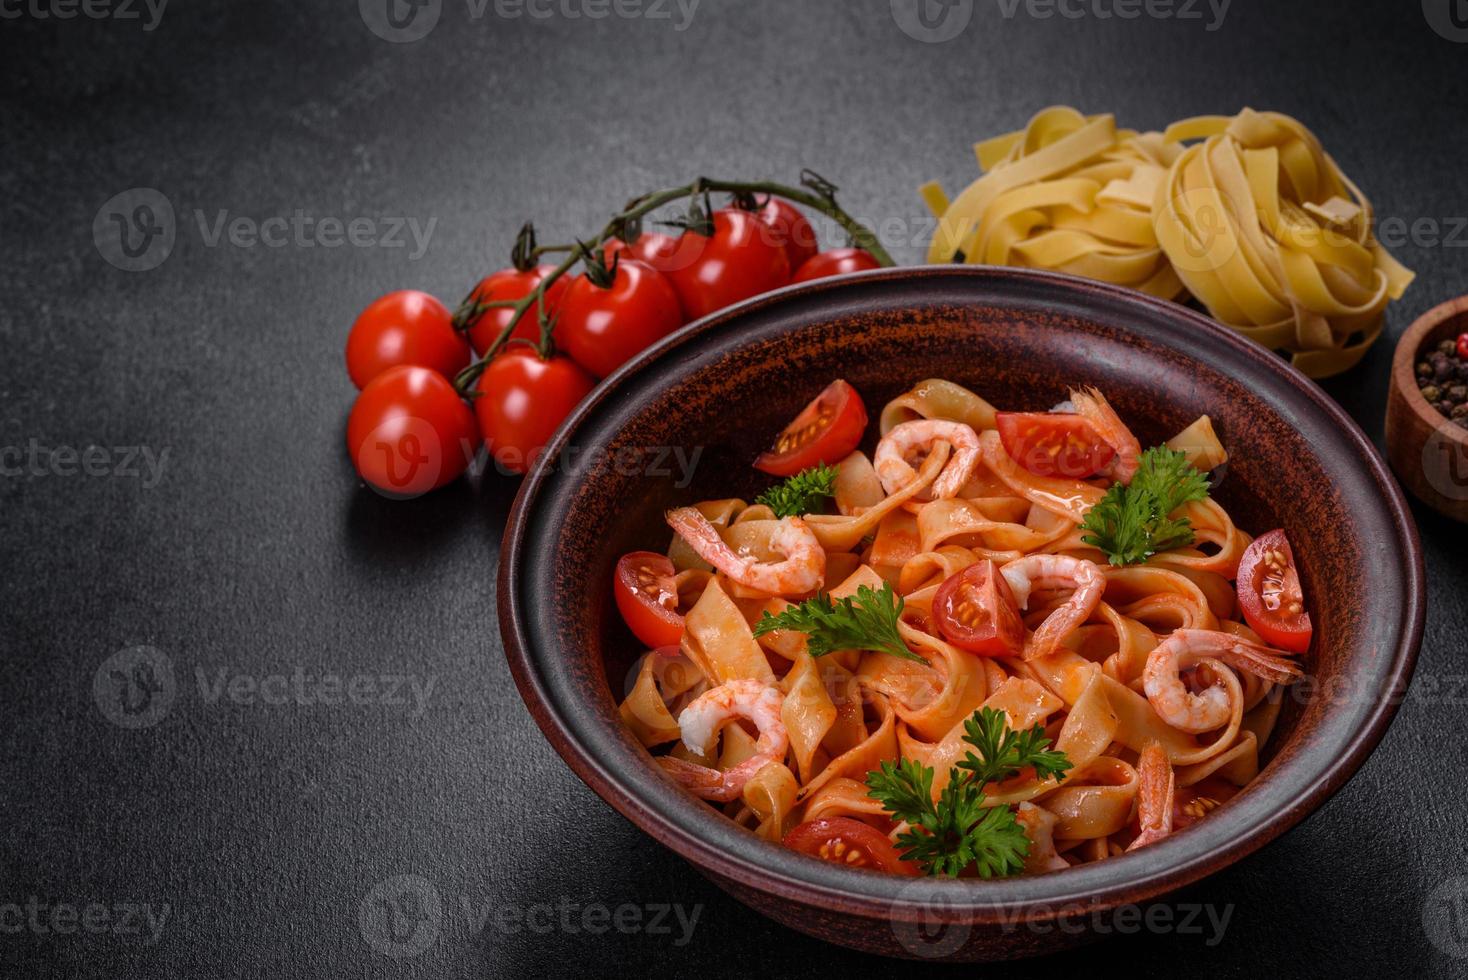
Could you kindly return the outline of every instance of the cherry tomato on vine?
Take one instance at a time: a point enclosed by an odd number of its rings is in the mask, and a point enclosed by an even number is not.
[[[671,647],[675,653],[684,631],[683,617],[677,611],[678,600],[674,566],[666,556],[650,552],[640,551],[624,555],[616,566],[613,591],[617,606],[628,627],[645,646],[654,649]]]
[[[568,357],[558,355],[544,360],[532,348],[517,346],[496,357],[485,369],[475,386],[480,395],[474,399],[475,412],[486,445],[498,464],[510,471],[523,474],[532,466],[560,424],[595,385],[594,379]]]
[[[606,377],[627,360],[682,325],[682,310],[676,293],[665,276],[637,259],[623,258],[616,262],[610,285],[600,287],[589,274],[579,275],[572,281],[560,303],[560,314],[555,327],[555,339],[577,363],[598,378]]]
[[[1236,588],[1240,607],[1248,624],[1267,644],[1286,651],[1302,653],[1308,649],[1313,632],[1310,616],[1304,607],[1304,596],[1290,545],[1284,531],[1277,529],[1262,535],[1251,543],[1240,560],[1237,573]]]
[[[474,414],[444,375],[425,367],[399,366],[384,371],[365,386],[353,406],[347,423],[347,447],[360,477],[382,492],[395,497],[413,497],[443,486],[463,473],[477,450],[479,436]]]
[[[1092,421],[1078,414],[1054,412],[1030,413],[999,412],[996,416],[996,426],[1006,453],[1024,469],[1038,476],[1082,479],[1093,475],[1110,461],[1116,451],[1104,440]]]
[[[808,821],[793,828],[783,839],[784,845],[792,850],[843,866],[916,877],[920,872],[916,865],[902,859],[901,854],[886,835],[869,825],[849,816]]]
[[[755,212],[773,236],[772,241],[784,248],[791,271],[796,270],[818,253],[819,248],[816,234],[808,219],[791,203],[778,197],[771,196],[765,205]]]
[[[984,559],[951,576],[940,585],[932,601],[933,614],[940,632],[950,643],[981,656],[996,657],[1017,655],[1024,650],[1025,628],[1016,600],[1007,582],[992,560]]]
[[[791,283],[800,283],[837,275],[880,268],[880,263],[865,250],[854,248],[840,248],[821,252],[803,262],[796,271]]]
[[[525,297],[555,268],[550,265],[540,265],[524,271],[513,268],[502,269],[489,275],[480,282],[474,294],[480,301],[516,301]],[[506,307],[495,307],[484,311],[468,332],[470,341],[476,354],[482,355],[494,341],[513,316],[513,309]],[[539,344],[540,330],[536,307],[532,306],[525,312],[510,336]],[[568,279],[563,276],[548,286],[544,299],[546,316],[554,315],[568,285]]]
[[[401,290],[384,295],[369,305],[353,324],[346,344],[346,361],[350,378],[359,390],[390,368],[405,365],[425,367],[451,378],[469,363],[469,346],[453,327],[450,311],[432,295],[417,290]]]
[[[690,231],[683,234],[673,258],[681,259],[684,249],[697,245],[701,246],[692,262],[681,268],[671,268],[667,273],[679,295],[685,313],[691,319],[699,319],[741,301],[788,284],[790,276],[789,260],[783,247],[773,241],[758,216],[743,210],[727,208],[713,212],[713,236],[705,237]]]
[[[664,274],[689,267],[698,257],[706,240],[698,236],[674,236],[657,232],[643,232],[632,244],[614,238],[603,245],[603,255],[609,264],[614,255],[620,254],[622,259],[637,259]]]
[[[820,463],[833,464],[848,456],[859,444],[867,422],[867,412],[859,394],[844,379],[833,382],[802,410],[778,436],[772,449],[760,455],[753,464],[758,469],[775,476],[788,477]]]

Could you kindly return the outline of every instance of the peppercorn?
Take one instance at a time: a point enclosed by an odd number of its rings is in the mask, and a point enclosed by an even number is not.
[[[1447,393],[1448,399],[1456,403],[1461,403],[1468,400],[1468,385],[1458,384],[1449,387]]]
[[[1431,404],[1434,404],[1441,399],[1441,391],[1436,385],[1429,385],[1421,389],[1421,393],[1424,399]]]
[[[1462,382],[1468,382],[1468,360],[1459,360],[1455,366],[1456,375],[1458,380]]]
[[[1434,406],[1440,414],[1447,418],[1451,412],[1455,405],[1450,401],[1443,399]]]
[[[1456,366],[1445,358],[1443,358],[1434,363],[1434,379],[1439,382],[1446,382],[1456,377]]]
[[[1449,356],[1456,354],[1456,342],[1452,339],[1445,339],[1438,344],[1438,351]]]
[[[1450,418],[1456,421],[1468,418],[1468,403],[1460,403],[1454,407],[1450,413]]]
[[[1433,374],[1433,370],[1430,364],[1425,361],[1419,361],[1416,366],[1416,373],[1418,377],[1425,378],[1429,378]]]

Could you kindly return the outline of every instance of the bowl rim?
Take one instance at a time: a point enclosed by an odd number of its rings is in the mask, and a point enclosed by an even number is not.
[[[1276,839],[1309,815],[1353,776],[1381,740],[1396,713],[1416,665],[1425,625],[1425,572],[1418,533],[1404,496],[1377,450],[1354,420],[1315,383],[1271,352],[1188,307],[1127,288],[1049,271],[973,265],[927,265],[883,268],[789,286],[753,298],[685,326],[628,362],[599,384],[565,420],[516,493],[501,544],[496,596],[503,648],[517,687],[538,727],[576,775],[612,807],[650,836],[717,879],[803,905],[884,922],[941,920],[977,924],[1004,924],[1065,916],[1080,908],[1089,913],[1152,900],[1234,863]],[[572,434],[628,377],[694,339],[761,308],[789,298],[839,290],[848,283],[956,277],[978,280],[1013,280],[1138,306],[1208,333],[1243,359],[1282,376],[1281,380],[1312,403],[1354,445],[1377,487],[1405,558],[1402,630],[1380,690],[1373,693],[1368,712],[1338,754],[1328,759],[1296,799],[1234,839],[1180,861],[1157,860],[1177,839],[1105,863],[1117,868],[1130,864],[1137,873],[1090,888],[1067,873],[984,881],[908,878],[895,896],[892,882],[880,894],[857,886],[889,877],[832,867],[850,886],[818,883],[787,868],[774,868],[722,850],[633,798],[618,783],[618,776],[580,745],[534,668],[532,648],[516,605],[528,529],[527,514]]]
[[[1468,429],[1453,423],[1423,397],[1415,381],[1415,362],[1427,335],[1455,317],[1468,320],[1468,295],[1461,295],[1438,304],[1421,315],[1408,327],[1396,344],[1391,369],[1390,386],[1429,430],[1442,434],[1449,441],[1468,449]]]

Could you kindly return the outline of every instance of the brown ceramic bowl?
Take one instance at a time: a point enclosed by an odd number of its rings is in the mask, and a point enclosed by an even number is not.
[[[1386,420],[1387,453],[1392,466],[1408,490],[1433,509],[1456,521],[1468,522],[1468,430],[1448,420],[1422,396],[1415,379],[1415,367],[1420,353],[1430,352],[1441,341],[1455,338],[1468,329],[1468,295],[1442,303],[1417,319],[1398,342],[1394,356]]]
[[[1128,290],[1056,275],[1010,269],[926,267],[886,270],[788,288],[703,320],[670,337],[603,383],[570,418],[520,490],[503,543],[498,588],[500,626],[516,683],[542,730],[576,773],[617,810],[742,901],[791,927],[835,943],[888,955],[966,960],[1034,956],[1083,941],[1073,927],[1101,921],[1118,907],[1148,902],[1245,857],[1301,820],[1351,777],[1380,739],[1410,678],[1424,623],[1423,573],[1416,532],[1397,486],[1362,432],[1314,384],[1280,360],[1193,311]],[[697,499],[757,494],[768,482],[748,464],[800,407],[837,376],[855,384],[872,411],[922,378],[945,377],[969,386],[1002,407],[1036,410],[1055,404],[1073,382],[1098,384],[1149,445],[1207,412],[1233,455],[1217,495],[1244,529],[1287,529],[1309,594],[1316,632],[1307,663],[1320,683],[1296,688],[1268,747],[1261,777],[1207,820],[1139,852],[1058,873],[996,881],[911,879],[857,871],[806,858],[757,838],[672,784],[619,722],[617,707],[639,646],[620,621],[609,594],[614,563],[626,551],[666,546],[665,509]],[[700,454],[686,486],[674,457],[659,446]]]

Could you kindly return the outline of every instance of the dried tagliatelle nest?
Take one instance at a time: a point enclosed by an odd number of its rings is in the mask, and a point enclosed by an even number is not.
[[[1283,114],[1245,109],[1233,117],[1205,116],[1178,121],[1160,133],[1117,129],[1113,115],[1085,115],[1070,107],[1051,107],[1034,116],[1025,129],[979,143],[975,148],[983,175],[950,202],[936,182],[923,186],[923,195],[939,220],[928,254],[929,262],[964,262],[1052,269],[1131,287],[1168,299],[1197,298],[1215,318],[1262,345],[1289,355],[1295,365],[1311,377],[1325,377],[1352,368],[1381,333],[1385,306],[1404,292],[1414,275],[1389,255],[1374,238],[1372,206],[1301,123]]]

